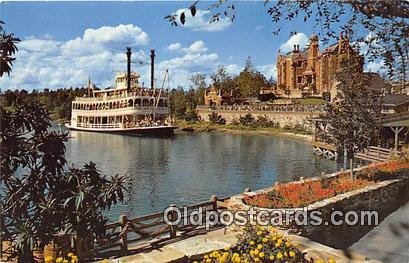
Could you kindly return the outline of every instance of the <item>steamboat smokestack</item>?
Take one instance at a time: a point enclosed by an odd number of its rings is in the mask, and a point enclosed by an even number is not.
[[[131,84],[131,53],[132,55],[131,48],[129,47],[127,47],[127,53],[126,51],[127,59],[127,92],[130,92]]]
[[[155,55],[155,51],[156,50],[152,49],[149,51],[151,52],[150,56],[151,60],[151,89],[155,88],[154,87],[154,63]]]

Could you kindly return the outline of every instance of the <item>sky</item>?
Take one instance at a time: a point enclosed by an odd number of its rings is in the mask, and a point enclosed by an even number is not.
[[[155,74],[158,86],[162,85],[163,74],[168,68],[170,75],[170,88],[182,87],[187,90],[191,85],[189,78],[195,73],[203,73],[208,76],[221,65],[225,66],[230,74],[237,74],[243,69],[245,61],[249,55],[256,68],[268,78],[276,78],[276,60],[278,48],[283,53],[291,50],[294,44],[299,44],[301,48],[307,46],[309,37],[313,32],[318,33],[311,23],[298,20],[280,24],[281,32],[277,37],[272,34],[277,25],[272,22],[262,1],[235,2],[236,18],[233,22],[226,18],[214,23],[209,23],[212,14],[206,8],[212,3],[202,1],[197,4],[198,11],[194,18],[187,13],[185,26],[172,26],[164,17],[174,12],[179,13],[193,3],[184,1],[132,1],[110,2],[57,2],[48,1],[44,2],[0,2],[0,20],[5,21],[5,32],[13,32],[21,41],[11,75],[0,78],[0,90],[12,89],[41,90],[45,88],[54,89],[68,87],[85,86],[89,77],[92,83],[102,88],[113,86],[114,72],[126,70],[126,47],[131,46],[132,52],[133,70],[141,74],[141,82],[149,86],[150,73],[149,58],[150,49],[156,49]],[[376,72],[381,66],[378,62],[365,67]],[[295,30],[299,33],[289,38],[289,33]]]

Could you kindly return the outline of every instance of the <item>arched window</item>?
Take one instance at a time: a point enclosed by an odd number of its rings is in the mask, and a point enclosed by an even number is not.
[[[133,107],[134,102],[131,98],[128,102],[128,107]]]
[[[113,109],[113,105],[111,101],[109,104],[109,109]]]
[[[141,106],[141,99],[136,99],[135,104],[135,106]]]

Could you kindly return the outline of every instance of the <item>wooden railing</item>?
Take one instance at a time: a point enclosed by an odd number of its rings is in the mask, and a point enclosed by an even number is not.
[[[181,217],[179,217],[180,221],[177,225],[170,225],[165,222],[164,216],[165,216],[164,212],[155,213],[134,218],[129,218],[125,215],[120,216],[118,221],[106,225],[106,239],[98,241],[96,245],[96,249],[98,253],[103,253],[111,250],[120,251],[120,254],[128,254],[130,250],[136,249],[139,246],[155,241],[156,243],[182,237],[193,231],[204,228],[205,227],[190,223],[187,217],[194,211],[202,210],[202,214],[203,222],[205,222],[207,212],[225,209],[227,205],[223,202],[228,198],[220,199],[213,195],[209,201],[199,203],[182,207],[179,207],[182,211]],[[176,208],[175,204],[170,206],[172,206]]]

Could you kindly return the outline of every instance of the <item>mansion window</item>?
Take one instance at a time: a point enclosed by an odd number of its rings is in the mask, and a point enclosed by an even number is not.
[[[301,68],[302,66],[302,61],[298,61],[297,63],[297,67]]]
[[[297,77],[297,82],[298,84],[302,83],[302,77],[300,76]]]

